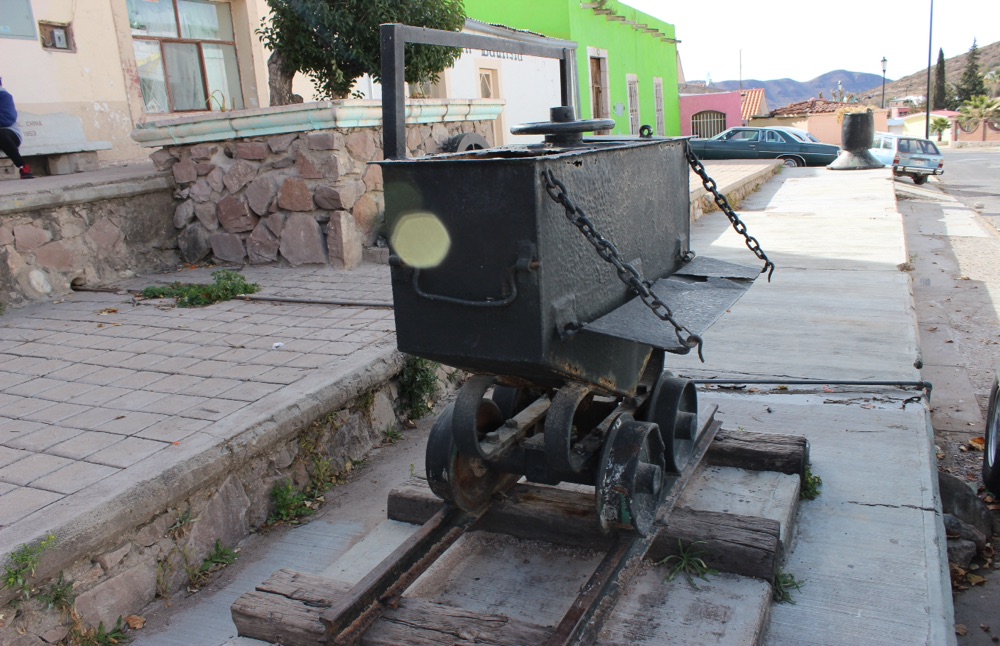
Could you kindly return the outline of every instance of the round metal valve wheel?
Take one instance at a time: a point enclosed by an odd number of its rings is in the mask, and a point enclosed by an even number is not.
[[[454,403],[443,411],[433,426],[428,440],[425,457],[425,464],[427,480],[432,492],[440,498],[466,511],[476,511],[488,504],[496,490],[501,487],[504,478],[510,476],[497,471],[479,457],[460,454],[454,440]],[[497,406],[484,405],[484,425],[494,424],[500,415]]]
[[[642,535],[647,535],[652,528],[659,505],[666,490],[664,467],[664,447],[657,424],[636,421],[629,414],[623,414],[613,422],[605,442],[595,485],[597,516],[602,529],[607,532],[617,529],[633,530]]]
[[[535,122],[518,125],[511,128],[511,133],[517,135],[545,135],[545,141],[551,144],[565,146],[577,145],[582,142],[582,133],[611,129],[615,127],[615,121],[608,119],[574,120],[574,109],[568,106],[557,106],[550,109],[550,122]]]
[[[658,380],[649,398],[643,420],[655,423],[659,426],[665,446],[665,464],[668,472],[677,474],[681,472],[689,461],[698,432],[698,420],[697,393],[694,385],[691,381],[673,377],[669,371],[664,371]]]

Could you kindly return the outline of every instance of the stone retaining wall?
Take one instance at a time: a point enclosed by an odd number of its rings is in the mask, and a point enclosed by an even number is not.
[[[7,205],[0,214],[0,306],[17,306],[33,300],[55,297],[68,293],[72,286],[107,284],[140,272],[163,271],[177,266],[176,235],[170,223],[174,204],[171,190],[165,182],[153,183],[148,191],[124,190],[121,194],[79,201],[68,196],[62,201],[15,210],[14,206]]]
[[[0,643],[20,645],[62,643],[73,627],[70,614],[47,606],[42,598],[61,577],[72,585],[76,612],[83,626],[112,628],[119,617],[139,613],[156,598],[184,594],[198,586],[191,581],[217,543],[231,550],[248,535],[266,525],[275,508],[271,493],[277,483],[289,482],[302,491],[321,478],[347,474],[374,446],[386,441],[390,431],[402,432],[404,417],[399,411],[398,375],[403,363],[403,355],[394,351],[339,387],[330,410],[318,410],[288,427],[234,439],[214,457],[206,455],[204,471],[212,473],[204,482],[196,482],[204,474],[191,472],[164,474],[162,506],[116,512],[143,519],[129,527],[114,519],[95,529],[110,535],[83,539],[56,532],[56,544],[41,554],[32,599],[18,603],[18,611],[8,605],[7,619],[0,627]],[[452,389],[451,370],[438,369],[438,382],[442,395]],[[1,601],[10,605],[12,594],[4,589]],[[81,542],[94,544],[92,549],[79,550]],[[122,500],[136,499],[124,491]],[[151,498],[139,496],[148,506]]]
[[[225,263],[286,264],[293,266],[328,263],[345,269],[359,265],[362,259],[362,248],[374,244],[385,218],[381,167],[368,163],[382,159],[382,127],[318,130],[166,147],[150,155],[159,169],[172,169],[178,201],[172,223],[179,231],[178,244],[182,260],[193,263],[209,258]],[[492,130],[489,120],[408,125],[407,144],[411,157],[438,152],[455,136],[472,132],[490,139]]]

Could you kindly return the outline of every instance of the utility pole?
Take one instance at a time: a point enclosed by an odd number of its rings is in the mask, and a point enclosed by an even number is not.
[[[933,23],[933,9],[934,1],[930,0],[930,19],[929,32],[928,53],[927,76],[926,112],[925,129],[925,139],[929,139],[929,132],[931,104],[931,62]]]

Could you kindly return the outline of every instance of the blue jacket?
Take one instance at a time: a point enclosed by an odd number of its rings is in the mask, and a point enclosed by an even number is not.
[[[0,128],[11,129],[17,136],[19,141],[23,141],[23,137],[20,129],[17,124],[17,112],[12,95],[4,88],[0,86]]]

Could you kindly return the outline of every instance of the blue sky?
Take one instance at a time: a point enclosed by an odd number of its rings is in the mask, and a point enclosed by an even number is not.
[[[782,3],[763,3],[744,0],[716,0],[712,2],[665,0],[620,0],[645,13],[675,25],[684,72],[688,81],[704,80],[708,74],[713,81],[734,80],[741,78],[765,80],[788,78],[803,82],[837,69],[882,75],[881,58],[888,58],[886,76],[890,81],[926,69],[930,20],[930,0],[912,0],[902,3],[865,0],[842,0],[833,3],[810,0]],[[931,64],[936,64],[939,48],[943,48],[946,59],[967,52],[975,38],[980,46],[1000,41],[1000,0],[935,0]]]

